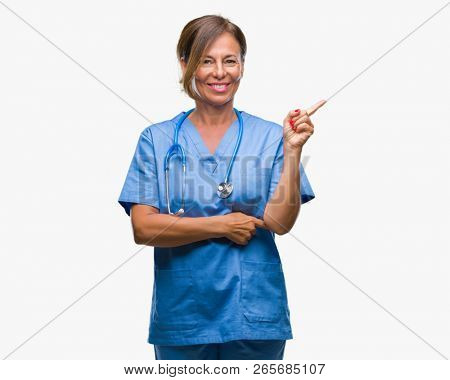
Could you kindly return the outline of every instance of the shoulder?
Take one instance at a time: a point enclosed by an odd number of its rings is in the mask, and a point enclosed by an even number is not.
[[[243,111],[243,120],[247,127],[253,135],[256,133],[258,137],[266,139],[266,141],[270,141],[271,145],[275,142],[280,142],[283,137],[283,129],[282,125],[247,112]]]
[[[152,141],[156,140],[160,141],[166,139],[172,140],[173,135],[178,119],[182,116],[182,112],[169,119],[154,122],[150,125],[145,128],[141,131],[141,136],[148,139]]]
[[[257,128],[268,132],[274,134],[282,135],[283,129],[282,125],[247,112],[246,111],[242,111],[244,123],[247,121],[248,124],[255,128]]]

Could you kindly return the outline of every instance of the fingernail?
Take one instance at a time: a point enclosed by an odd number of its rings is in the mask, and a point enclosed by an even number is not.
[[[300,110],[301,109],[297,109],[293,112],[299,112]]]
[[[291,127],[293,127],[293,123],[294,123],[292,119],[288,122],[290,122]]]

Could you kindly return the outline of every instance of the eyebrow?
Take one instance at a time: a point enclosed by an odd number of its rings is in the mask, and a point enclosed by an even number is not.
[[[223,58],[233,57],[236,57],[236,55],[232,54],[228,54],[228,55]],[[213,59],[215,58],[209,55],[208,55],[204,58],[213,58]]]

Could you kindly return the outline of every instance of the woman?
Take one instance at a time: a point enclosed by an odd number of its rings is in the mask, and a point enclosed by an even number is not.
[[[190,21],[183,29],[176,49],[183,75],[180,81],[184,90],[195,102],[195,108],[188,113],[181,112],[171,119],[152,125],[142,130],[119,201],[131,218],[135,243],[154,246],[154,282],[148,342],[154,345],[156,359],[283,359],[285,340],[293,338],[284,277],[279,254],[274,239],[274,233],[285,234],[293,227],[301,205],[315,197],[300,161],[302,146],[314,131],[309,116],[326,102],[320,102],[307,111],[291,110],[281,126],[233,107],[233,101],[243,75],[246,50],[245,38],[240,28],[221,16],[209,15]],[[166,158],[175,138],[178,123],[178,144],[171,159]],[[187,161],[183,178],[182,149]]]

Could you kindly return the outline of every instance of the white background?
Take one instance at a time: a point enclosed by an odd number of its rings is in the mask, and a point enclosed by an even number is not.
[[[146,247],[74,305],[81,296],[141,248],[133,243],[130,220],[117,201],[140,132],[151,123],[166,120],[195,105],[181,90],[175,50],[182,27],[193,18],[208,14],[221,14],[240,26],[247,38],[248,48],[244,75],[234,103],[237,108],[281,124],[288,110],[310,106],[321,99],[330,97],[446,3],[435,0],[417,2],[305,1],[198,1],[194,2],[124,1],[1,1],[0,6],[0,167],[1,173],[0,354],[11,359],[154,359],[153,346],[147,343],[153,272],[153,248]],[[448,47],[450,7],[446,8],[335,96],[312,117],[316,131],[303,149],[303,162],[317,198],[303,206],[291,235],[276,237],[286,278],[294,339],[287,342],[285,359],[441,359],[450,355],[449,255],[449,79],[450,55]],[[44,326],[48,325],[15,352],[9,354]]]

